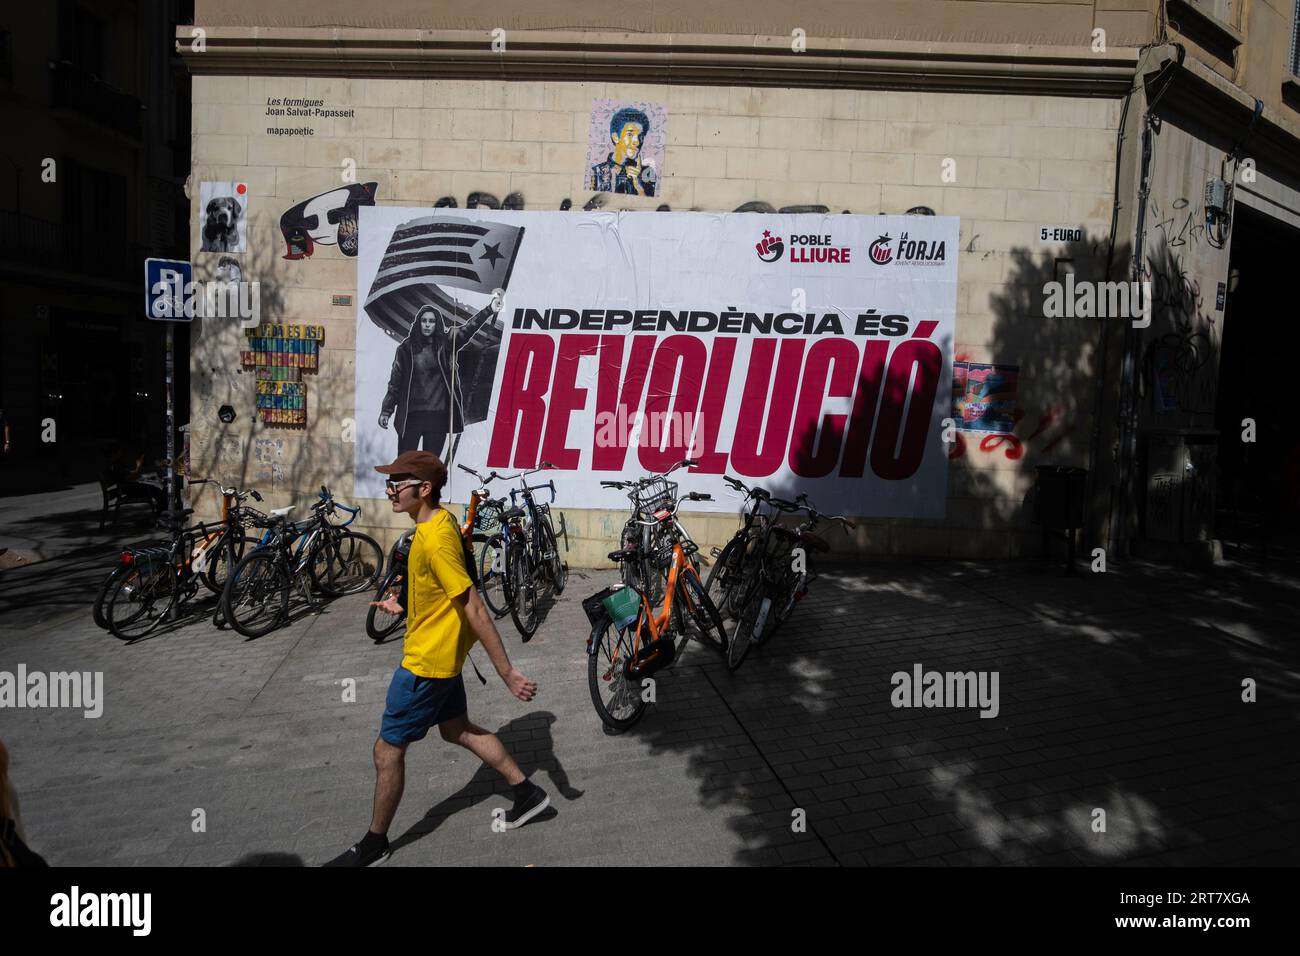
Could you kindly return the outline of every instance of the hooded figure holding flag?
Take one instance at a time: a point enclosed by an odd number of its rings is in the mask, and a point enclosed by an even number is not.
[[[396,349],[387,390],[381,406],[380,427],[386,429],[395,412],[398,437],[398,453],[418,449],[423,440],[423,450],[441,456],[448,433],[458,435],[465,425],[465,392],[475,395],[483,391],[477,372],[481,370],[481,363],[476,363],[473,372],[461,357],[496,313],[490,305],[453,334],[442,311],[434,305],[424,305],[417,311],[409,333]],[[489,328],[487,337],[499,347],[500,332]]]
[[[497,314],[525,229],[496,221],[452,219],[440,216],[407,221],[394,230],[364,306],[371,320],[398,343],[378,423],[384,430],[392,420],[398,434],[398,453],[420,448],[442,457],[448,436],[458,436],[465,426],[486,420],[504,330]],[[443,290],[448,286],[493,296],[491,303],[475,313]]]

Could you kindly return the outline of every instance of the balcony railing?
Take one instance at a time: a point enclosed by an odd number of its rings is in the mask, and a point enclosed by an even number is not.
[[[89,73],[67,61],[50,61],[53,84],[53,107],[73,110],[111,128],[134,138],[140,138],[142,128],[141,115],[142,105],[139,99],[116,89]]]
[[[0,264],[33,266],[77,274],[116,279],[123,282],[138,282],[143,274],[143,260],[149,253],[145,246],[135,243],[105,242],[103,237],[84,235],[68,230],[60,223],[17,214],[12,211],[0,211]]]

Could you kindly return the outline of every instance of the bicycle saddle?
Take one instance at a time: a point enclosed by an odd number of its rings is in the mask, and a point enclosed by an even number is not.
[[[504,511],[501,517],[505,521],[511,520],[518,517],[522,517],[525,513],[522,507],[515,507]]]
[[[271,509],[268,514],[273,517],[286,517],[293,511],[296,506],[294,505],[290,505],[281,508]]]
[[[633,558],[638,552],[636,548],[627,548],[610,552],[608,555],[609,560],[619,562]]]

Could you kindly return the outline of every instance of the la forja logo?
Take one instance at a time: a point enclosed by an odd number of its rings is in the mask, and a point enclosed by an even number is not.
[[[898,240],[897,251],[891,244],[894,240],[886,234],[874,241],[869,248],[869,255],[873,263],[884,265],[893,262],[902,265],[942,265],[946,260],[946,243],[940,240],[911,239],[908,232],[903,232]]]
[[[759,259],[765,262],[773,262],[780,259],[784,251],[784,242],[779,236],[773,236],[770,230],[764,230],[762,240],[756,244],[756,249]]]
[[[870,244],[869,251],[869,256],[872,262],[883,265],[892,262],[894,251],[891,245],[893,239],[887,234],[879,237]]]

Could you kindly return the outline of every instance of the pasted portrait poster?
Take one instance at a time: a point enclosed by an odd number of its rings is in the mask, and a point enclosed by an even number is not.
[[[940,421],[951,413],[950,363],[956,298],[958,219],[906,217],[424,209],[362,206],[356,347],[355,494],[381,499],[383,477],[372,469],[407,449],[425,449],[473,468],[505,474],[551,461],[563,503],[621,510],[627,502],[599,481],[644,476],[690,456],[699,464],[676,474],[682,490],[712,493],[699,507],[730,512],[740,501],[722,479],[728,474],[782,496],[806,492],[820,509],[863,515],[943,517],[948,465]],[[473,480],[453,466],[447,500],[464,500]]]
[[[1014,429],[1018,387],[1019,366],[957,362],[953,369],[953,415],[957,427],[964,431],[1010,434]]]
[[[604,99],[593,100],[585,172],[586,188],[593,191],[653,197],[658,193],[663,174],[663,160],[666,149],[667,107],[661,104]]]

